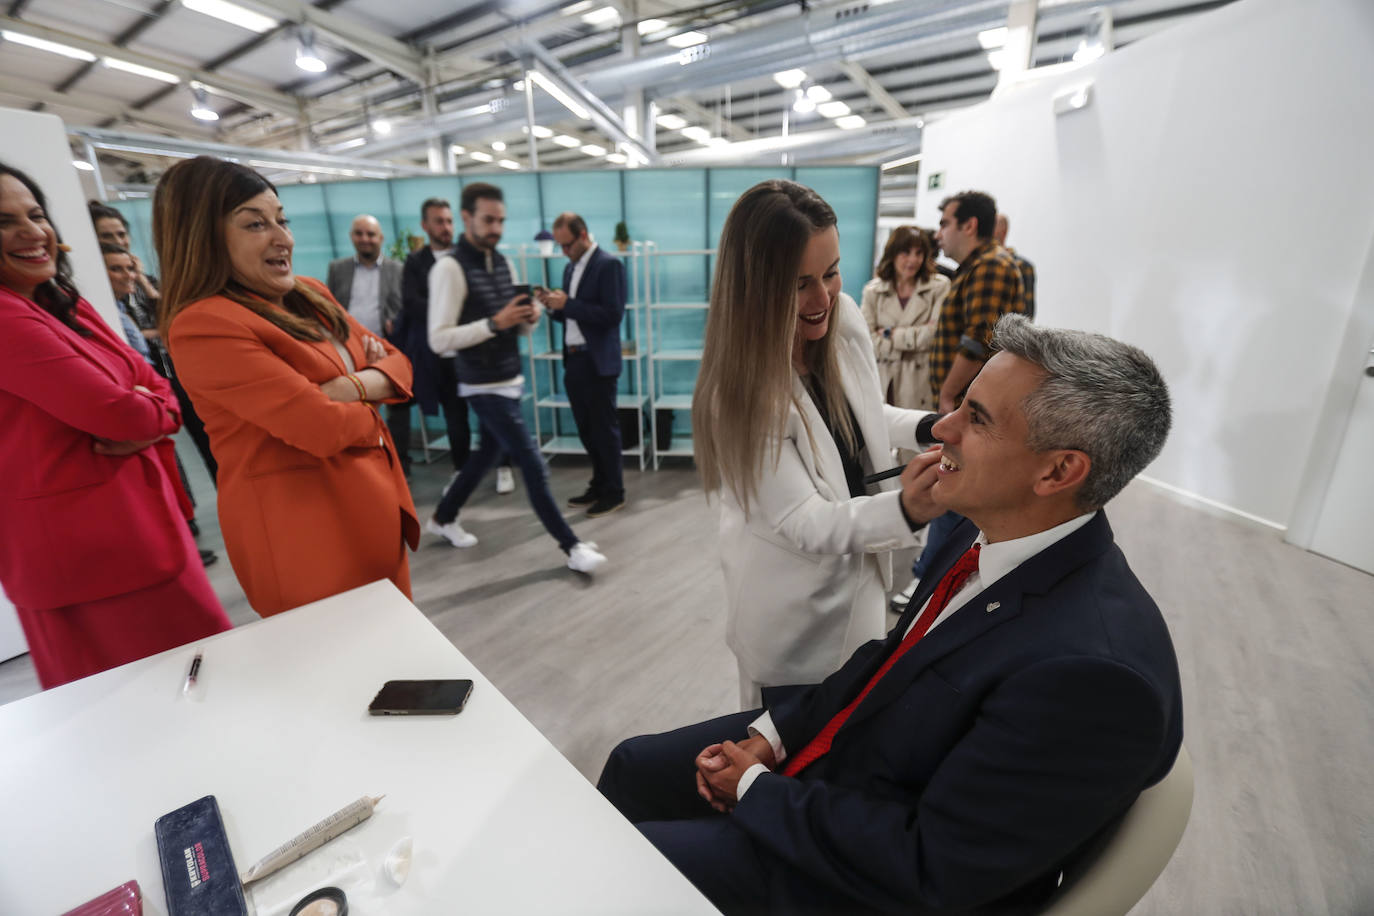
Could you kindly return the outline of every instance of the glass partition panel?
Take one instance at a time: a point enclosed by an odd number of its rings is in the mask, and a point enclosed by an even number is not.
[[[706,234],[706,174],[704,170],[682,169],[637,169],[624,172],[625,221],[632,239],[654,241],[661,252],[705,249],[708,245]],[[653,297],[660,302],[685,302],[706,303],[709,283],[707,259],[703,256],[673,256],[655,259],[651,266],[657,279]]]
[[[391,209],[394,220],[394,228],[386,227],[389,238],[401,238],[406,234],[420,237],[421,245],[428,243],[421,225],[421,206],[426,199],[433,198],[447,200],[451,206],[456,226],[461,227],[459,216],[459,204],[460,182],[458,177],[442,176],[394,179],[389,182],[391,194]]]
[[[389,181],[384,180],[355,181],[323,184],[334,249],[343,257],[353,254],[354,250],[350,236],[351,224],[356,216],[365,214],[373,216],[379,221],[384,236],[383,253],[388,253],[395,236]]]
[[[146,272],[154,276],[160,275],[154,246],[151,225],[152,202],[150,198],[107,202],[108,205],[118,210],[123,214],[129,225],[130,245],[133,252],[140,260]]]

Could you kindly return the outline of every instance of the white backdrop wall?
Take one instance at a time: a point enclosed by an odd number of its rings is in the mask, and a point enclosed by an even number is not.
[[[1292,517],[1322,401],[1336,371],[1355,373],[1360,367],[1336,366],[1336,354],[1356,304],[1355,288],[1374,239],[1374,115],[1367,101],[1374,82],[1374,4],[1364,0],[1242,0],[1074,70],[1027,84],[925,127],[917,223],[934,227],[943,195],[968,188],[989,191],[1012,222],[1008,242],[1037,265],[1037,323],[1099,331],[1136,344],[1154,356],[1169,381],[1175,404],[1175,428],[1163,453],[1146,473],[1154,479],[1282,526]],[[1053,99],[1091,80],[1093,100],[1083,109],[1056,116]],[[943,188],[927,191],[925,177],[944,172]]]
[[[74,277],[78,290],[117,331],[122,332],[97,239],[89,218],[86,202],[61,119],[53,115],[0,107],[0,161],[24,172],[39,185],[47,198],[50,215],[63,241],[70,246]]]

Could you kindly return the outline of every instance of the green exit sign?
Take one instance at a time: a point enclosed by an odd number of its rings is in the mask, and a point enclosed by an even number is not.
[[[943,187],[945,174],[943,171],[931,174],[928,178],[928,190],[937,190]]]

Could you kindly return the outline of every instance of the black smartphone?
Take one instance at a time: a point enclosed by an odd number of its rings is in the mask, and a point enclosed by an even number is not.
[[[470,679],[437,680],[394,680],[386,682],[376,695],[367,710],[372,715],[455,715],[462,711],[474,684]]]
[[[531,286],[528,284],[518,284],[514,287],[517,296],[524,296],[528,298],[531,294]]]

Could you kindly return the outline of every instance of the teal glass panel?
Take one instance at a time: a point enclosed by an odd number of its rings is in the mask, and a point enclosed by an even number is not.
[[[706,171],[691,169],[640,169],[624,171],[624,203],[627,226],[632,239],[654,241],[660,252],[691,250],[700,251],[708,247],[706,232]],[[654,280],[653,299],[658,302],[706,302],[709,285],[708,262],[704,255],[665,255],[653,257],[650,265]]]
[[[328,262],[338,255],[331,240],[330,222],[322,184],[298,184],[279,187],[279,195],[295,241],[293,260],[293,269],[297,275],[312,277],[324,281],[327,277]]]
[[[459,225],[460,180],[455,176],[442,176],[395,179],[390,181],[391,205],[395,226],[387,228],[387,235],[392,238],[400,238],[406,234],[420,237],[423,245],[427,240],[421,226],[421,206],[426,199],[433,198],[447,200],[452,207],[455,224]]]
[[[549,172],[541,175],[545,229],[552,230],[553,221],[561,212],[575,212],[583,218],[598,245],[610,251],[617,251],[613,242],[615,225],[624,219],[620,171],[589,171],[585,172]],[[561,265],[557,276],[561,279]],[[532,237],[520,241],[530,241]]]
[[[770,168],[722,168],[709,170],[710,200],[708,222],[709,247],[718,248],[721,230],[729,213],[740,196],[755,185],[769,179],[792,179],[792,169],[784,167]],[[716,260],[714,256],[709,259],[709,268],[713,279]]]
[[[880,170],[875,167],[826,167],[800,168],[796,168],[796,180],[814,190],[828,202],[837,215],[840,240],[840,264],[844,290],[857,302],[861,299],[863,285],[871,278],[875,259],[874,245],[878,211],[878,194]]]
[[[334,182],[321,185],[324,189],[333,245],[339,257],[350,256],[354,251],[350,236],[352,221],[359,215],[367,214],[375,217],[381,225],[384,236],[383,251],[388,252],[395,237],[390,188],[384,179],[352,182]]]
[[[121,212],[129,224],[130,244],[132,251],[140,260],[146,272],[156,276],[160,274],[154,246],[151,225],[152,199],[135,199],[120,201],[110,201],[109,205]]]

